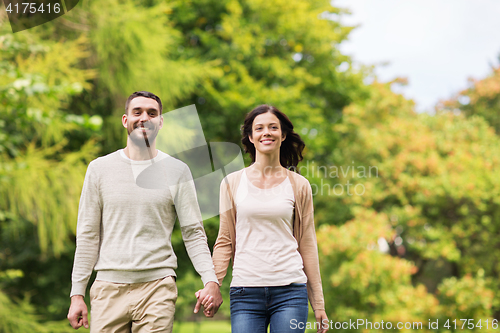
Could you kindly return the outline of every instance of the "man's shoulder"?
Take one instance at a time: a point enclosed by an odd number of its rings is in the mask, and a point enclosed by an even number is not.
[[[176,166],[181,168],[185,168],[189,166],[186,163],[179,159],[161,151],[162,150],[158,150],[158,158],[162,161],[164,161],[172,165],[172,166]]]
[[[181,172],[181,173],[185,172],[190,171],[189,167],[186,163],[181,160],[163,152],[159,150],[158,151],[158,158],[161,165],[165,167],[167,172]]]
[[[100,167],[105,165],[109,165],[110,163],[114,163],[119,160],[119,150],[114,152],[113,152],[103,156],[97,158],[93,160],[89,163],[89,167]]]

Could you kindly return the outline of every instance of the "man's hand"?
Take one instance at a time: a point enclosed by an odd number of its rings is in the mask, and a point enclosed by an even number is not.
[[[206,317],[213,317],[218,310],[218,309],[223,302],[221,292],[220,294],[220,289],[218,284],[214,282],[208,282],[205,286],[205,288],[196,292],[195,295],[197,299],[197,303],[194,309],[194,313],[198,313],[199,310],[202,304],[204,308],[204,313]]]
[[[71,303],[69,311],[67,317],[71,325],[75,329],[79,329],[82,325],[86,328],[89,328],[88,319],[88,314],[87,307],[85,303],[82,295],[75,295],[71,297]]]
[[[314,312],[316,320],[319,324],[318,328],[317,333],[323,333],[327,332],[329,327],[329,323],[328,318],[325,311],[323,310],[315,310]]]

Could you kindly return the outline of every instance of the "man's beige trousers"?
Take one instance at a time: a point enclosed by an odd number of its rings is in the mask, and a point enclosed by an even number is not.
[[[177,288],[173,276],[168,276],[162,279],[141,283],[113,283],[95,280],[90,290],[91,304],[91,316],[90,329],[91,333],[136,333],[157,332],[168,333],[172,332],[175,309],[175,303],[177,299]]]

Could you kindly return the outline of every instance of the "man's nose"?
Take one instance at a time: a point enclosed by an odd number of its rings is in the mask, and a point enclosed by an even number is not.
[[[138,119],[142,122],[146,122],[150,120],[149,114],[147,112],[143,112],[141,115],[140,119]]]

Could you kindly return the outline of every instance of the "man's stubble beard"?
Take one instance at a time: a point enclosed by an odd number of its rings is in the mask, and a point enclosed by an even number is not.
[[[152,129],[148,136],[148,133],[144,133],[140,126],[138,126],[132,129],[131,128],[127,128],[128,135],[130,139],[136,146],[145,148],[152,145],[152,144],[155,140],[158,134],[159,129],[158,126],[148,126],[150,125],[144,127],[147,127],[145,128],[152,127]]]

